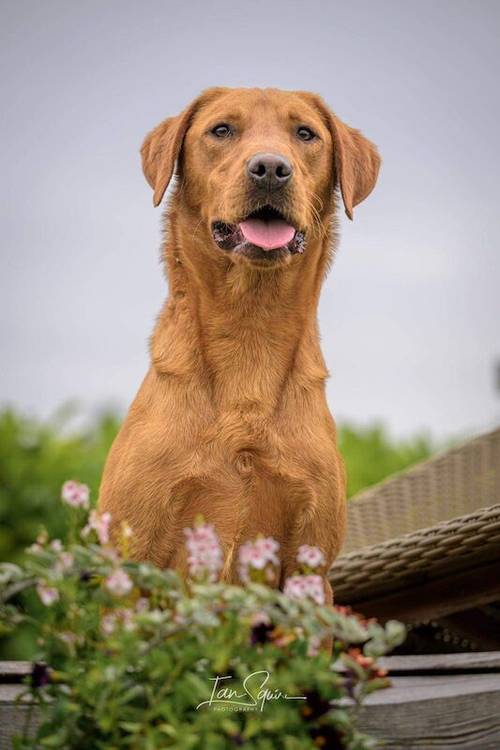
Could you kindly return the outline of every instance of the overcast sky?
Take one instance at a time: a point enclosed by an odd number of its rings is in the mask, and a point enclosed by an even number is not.
[[[339,116],[378,144],[384,161],[379,182],[370,198],[357,209],[354,224],[342,217],[340,251],[322,293],[320,315],[323,349],[331,375],[327,391],[334,416],[364,424],[379,417],[399,436],[427,428],[436,437],[471,434],[500,422],[500,396],[494,388],[494,363],[500,357],[499,238],[500,2],[483,0],[249,1],[57,0],[3,1],[0,21],[1,153],[0,401],[45,416],[63,401],[76,397],[88,413],[109,401],[126,408],[147,369],[147,340],[167,290],[158,261],[161,220],[139,166],[138,150],[145,133],[167,115],[175,114],[207,85],[266,86],[319,91]]]

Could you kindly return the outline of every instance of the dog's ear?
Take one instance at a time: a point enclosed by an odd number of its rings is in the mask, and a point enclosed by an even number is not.
[[[154,192],[152,204],[156,207],[160,204],[171,179],[175,166],[190,119],[191,113],[190,107],[177,116],[168,118],[162,122],[146,136],[141,148],[142,166],[145,177]]]
[[[153,204],[156,208],[160,204],[173,175],[176,163],[181,151],[183,140],[194,115],[199,107],[211,100],[225,89],[214,87],[205,91],[177,116],[168,118],[162,122],[147,135],[141,148],[142,168],[147,181],[154,191]]]
[[[357,130],[343,123],[329,108],[319,96],[313,94],[308,96],[320,111],[327,126],[332,136],[334,151],[334,172],[336,184],[340,189],[346,214],[352,221],[353,217],[353,208],[364,200],[372,191],[377,181],[381,160],[376,146]]]
[[[339,185],[346,213],[349,219],[353,220],[353,208],[367,198],[375,186],[379,172],[381,160],[376,146],[357,130],[346,125],[332,113],[330,113],[330,125],[334,143],[334,154],[336,178]]]

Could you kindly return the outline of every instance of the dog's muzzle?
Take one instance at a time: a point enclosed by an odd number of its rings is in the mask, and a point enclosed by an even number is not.
[[[260,259],[275,260],[278,255],[303,253],[305,248],[305,233],[295,228],[277,209],[270,206],[264,206],[250,214],[240,222],[232,224],[221,221],[215,221],[212,225],[212,235],[215,242],[222,250],[233,251],[248,255],[253,251],[257,251]]]

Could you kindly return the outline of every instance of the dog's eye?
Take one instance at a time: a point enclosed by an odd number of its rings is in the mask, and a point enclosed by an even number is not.
[[[303,126],[299,126],[296,132],[298,138],[304,141],[308,141],[312,140],[316,138],[316,134],[309,127]]]
[[[226,138],[232,135],[232,130],[229,124],[221,123],[212,128],[211,133],[218,138]]]

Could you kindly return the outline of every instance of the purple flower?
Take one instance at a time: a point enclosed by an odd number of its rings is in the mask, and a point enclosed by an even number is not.
[[[266,643],[269,639],[270,635],[275,628],[266,612],[255,612],[251,619],[251,623],[250,640],[253,645]]]
[[[31,675],[31,683],[34,688],[38,688],[46,686],[50,681],[50,670],[46,664],[42,662],[34,662]]]

